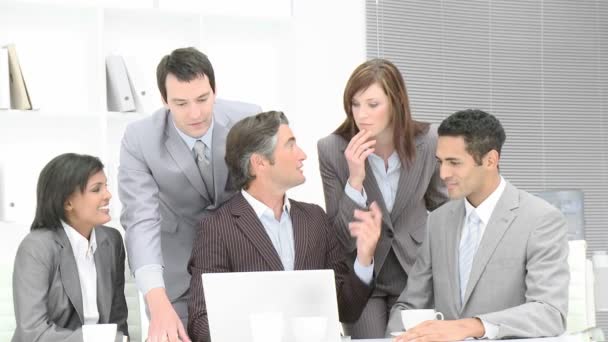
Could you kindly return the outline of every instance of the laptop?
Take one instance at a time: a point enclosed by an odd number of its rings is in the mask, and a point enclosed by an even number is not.
[[[231,342],[236,341],[249,342],[253,341],[250,322],[251,315],[270,313],[283,313],[283,341],[295,341],[293,333],[290,328],[291,319],[296,317],[317,316],[327,316],[327,327],[324,342],[333,342],[340,341],[340,330],[335,281],[333,270],[308,270],[306,271],[247,272],[229,273],[211,273],[202,275],[211,340],[215,342]]]

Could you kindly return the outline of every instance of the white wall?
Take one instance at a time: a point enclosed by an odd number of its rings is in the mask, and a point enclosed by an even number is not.
[[[41,81],[34,85],[41,101],[41,111],[0,111],[0,218],[30,224],[34,213],[36,180],[41,169],[52,157],[65,152],[89,153],[100,156],[106,165],[113,196],[112,215],[117,221],[120,209],[115,180],[118,163],[119,141],[126,124],[142,115],[104,112],[105,87],[98,81],[103,78],[103,60],[107,53],[119,53],[140,56],[142,66],[150,73],[162,55],[184,44],[197,46],[209,56],[216,70],[218,97],[258,103],[265,110],[281,110],[286,113],[300,145],[308,155],[304,170],[307,182],[289,192],[292,198],[324,205],[316,151],[317,140],[333,131],[345,116],[342,107],[342,91],[351,71],[365,59],[365,17],[363,0],[264,0],[258,4],[274,8],[266,19],[260,10],[243,12],[235,0],[230,1],[223,12],[216,8],[211,16],[193,17],[191,12],[195,2],[184,0],[172,3],[177,14],[167,19],[163,14],[165,2],[151,1],[160,5],[160,9],[137,9],[149,2],[141,0],[134,4],[135,9],[122,9],[111,0],[97,2],[113,8],[100,10],[86,1],[39,0],[16,4],[17,0],[0,6],[0,43],[15,42],[23,67],[30,65]],[[68,20],[80,13],[95,21],[81,24],[88,32],[76,35],[80,23]],[[60,65],[70,58],[90,59],[70,63],[63,68],[49,68],[49,65]],[[37,51],[38,36],[45,37],[43,54]],[[56,22],[55,26],[37,23],[44,12],[48,21]],[[155,23],[162,23],[167,29],[154,29]],[[61,26],[67,19],[70,25]]]
[[[292,80],[289,84],[290,97],[286,111],[299,144],[309,156],[305,164],[306,183],[290,192],[294,198],[323,205],[324,201],[318,164],[316,144],[318,140],[332,132],[345,118],[342,103],[342,94],[347,80],[354,68],[365,60],[365,12],[364,1],[358,0],[294,0],[294,30]]]

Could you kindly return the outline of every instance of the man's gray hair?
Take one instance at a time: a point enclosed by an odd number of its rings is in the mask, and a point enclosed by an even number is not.
[[[289,124],[288,120],[284,113],[279,111],[268,111],[242,119],[233,126],[227,136],[225,160],[229,170],[232,188],[235,189],[247,189],[255,176],[251,174],[251,156],[256,153],[261,155],[273,164],[274,162],[273,154],[276,146],[278,129],[281,124]]]

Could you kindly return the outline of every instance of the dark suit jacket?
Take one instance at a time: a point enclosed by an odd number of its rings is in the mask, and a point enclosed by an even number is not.
[[[210,337],[201,274],[206,273],[228,272],[283,271],[283,265],[264,228],[253,209],[242,195],[238,193],[214,214],[204,219],[201,223],[202,227],[195,242],[188,268],[191,274],[191,296],[188,303],[189,317],[188,332],[192,341],[209,341]],[[295,270],[333,269],[335,273],[338,298],[339,315],[342,321],[352,322],[358,319],[372,291],[372,287],[366,285],[355,274],[352,265],[347,264],[344,258],[345,254],[337,239],[325,213],[319,206],[290,200],[291,204],[290,214],[293,226],[295,249]]]
[[[22,241],[16,255],[13,276],[13,293],[15,314],[17,326],[12,341],[17,342],[69,341],[79,342],[83,340],[81,327],[84,321],[82,296],[77,266],[70,242],[62,227],[55,230],[45,229],[32,230]],[[99,323],[116,323],[118,327],[117,341],[122,341],[123,334],[128,336],[127,319],[127,308],[124,292],[124,277],[125,251],[120,233],[112,228],[101,226],[95,228],[97,245],[94,255],[97,274],[97,302],[99,313]]]

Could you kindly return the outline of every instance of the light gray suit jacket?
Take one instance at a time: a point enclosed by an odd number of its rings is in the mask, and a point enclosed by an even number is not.
[[[224,159],[226,136],[231,126],[244,117],[261,111],[258,106],[242,103],[217,99],[214,108],[214,126],[212,136],[212,159],[215,193],[211,201],[196,163],[193,153],[180,137],[173,123],[169,111],[163,108],[148,117],[130,124],[126,129],[122,142],[118,177],[119,195],[123,208],[121,215],[121,223],[126,231],[126,242],[130,267],[133,272],[145,265],[156,264],[164,266],[163,274],[166,290],[171,301],[178,298],[188,290],[190,281],[187,265],[200,220],[232,196],[234,192],[227,189],[228,173]]]
[[[16,255],[13,276],[13,293],[16,322],[16,328],[12,342],[53,342],[58,341],[81,342],[83,339],[81,327],[84,321],[82,296],[77,265],[70,242],[63,228],[59,226],[57,230],[39,229],[31,231],[20,244]],[[97,274],[97,302],[99,314],[99,323],[116,323],[118,327],[116,341],[122,341],[123,334],[128,336],[127,319],[127,308],[124,292],[124,276],[125,252],[121,234],[113,228],[100,226],[95,228],[97,247],[94,256]]]
[[[392,211],[388,212],[378,185],[368,161],[366,161],[366,175],[363,185],[367,195],[368,204],[377,201],[382,211],[382,232],[374,255],[375,273],[379,274],[380,270],[391,273],[398,272],[383,267],[389,251],[393,249],[402,269],[398,274],[408,273],[415,261],[416,252],[426,235],[427,210],[433,210],[447,200],[447,193],[444,185],[440,178],[435,153],[437,142],[437,127],[433,125],[426,134],[422,134],[416,137],[416,158],[410,168],[402,167],[399,179],[397,192]],[[343,153],[349,142],[334,133],[318,141],[318,153],[327,213],[331,220],[339,239],[349,252],[355,252],[357,242],[350,235],[348,224],[354,220],[354,209],[361,209],[344,191],[349,176],[348,165]],[[377,284],[386,288],[392,293],[399,295],[403,289],[403,284],[396,288],[390,284]],[[387,275],[387,279],[395,278]]]
[[[428,237],[420,248],[417,261],[413,268],[406,288],[391,311],[387,332],[403,330],[399,310],[406,309],[434,308],[443,313],[446,319],[476,317],[499,326],[497,338],[557,336],[565,331],[568,301],[569,270],[567,261],[568,249],[566,221],[558,210],[544,201],[508,183],[491,216],[475,256],[463,304],[461,306],[458,267],[458,249],[465,213],[464,200],[456,200],[447,203],[429,216]]]

